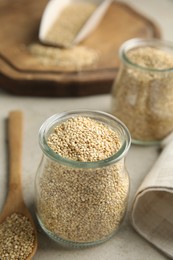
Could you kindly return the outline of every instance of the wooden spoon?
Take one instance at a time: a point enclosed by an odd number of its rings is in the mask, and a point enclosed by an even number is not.
[[[14,213],[16,213],[27,217],[27,218],[30,222],[33,228],[34,232],[35,239],[34,240],[34,244],[32,252],[27,258],[28,259],[32,259],[36,251],[37,247],[37,232],[31,215],[25,204],[23,199],[21,179],[21,166],[22,144],[23,122],[23,115],[21,111],[12,111],[9,115],[8,127],[9,157],[9,188],[7,198],[2,212],[0,216],[0,223],[2,223],[6,218]]]

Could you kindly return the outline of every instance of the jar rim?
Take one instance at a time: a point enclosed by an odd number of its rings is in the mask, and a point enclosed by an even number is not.
[[[76,110],[72,110],[53,115],[46,120],[41,126],[39,130],[39,143],[42,150],[45,155],[51,159],[60,163],[68,166],[72,166],[75,168],[98,168],[107,166],[116,162],[123,158],[125,156],[129,149],[131,144],[131,136],[129,131],[125,124],[117,118],[110,114],[97,110],[82,109],[78,109]],[[80,115],[89,117],[94,116],[100,117],[104,117],[106,118],[112,122],[116,123],[121,129],[122,130],[124,135],[124,139],[121,146],[119,150],[111,156],[103,160],[87,162],[85,161],[77,161],[66,158],[56,153],[48,146],[46,138],[46,135],[48,131],[52,127],[57,125],[58,121],[59,120],[69,116],[69,118],[73,116],[78,116]],[[64,120],[65,121],[68,119]]]
[[[173,67],[163,69],[159,69],[147,67],[142,66],[130,60],[127,54],[128,51],[136,47],[144,47],[142,46],[149,47],[156,47],[162,49],[162,50],[168,48],[166,49],[170,49],[172,52],[173,54],[173,43],[172,43],[168,41],[156,39],[155,38],[151,39],[134,38],[124,42],[121,46],[119,50],[119,55],[122,60],[123,61],[127,64],[138,69],[145,71],[150,71],[158,73],[163,72],[173,72]]]

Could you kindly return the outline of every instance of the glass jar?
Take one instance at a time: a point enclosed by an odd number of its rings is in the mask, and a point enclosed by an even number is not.
[[[121,45],[119,52],[121,63],[117,77],[112,88],[112,94],[111,113],[116,116],[126,124],[131,134],[133,143],[140,144],[159,144],[161,140],[167,136],[173,129],[173,45],[164,41],[153,39],[130,39]]]
[[[45,121],[41,127],[39,133],[39,140],[40,146],[43,152],[43,156],[37,171],[36,180],[36,200],[37,218],[42,228],[48,236],[64,246],[75,247],[84,247],[101,243],[108,239],[116,232],[122,221],[125,214],[128,200],[129,188],[129,177],[125,165],[124,160],[130,146],[131,140],[129,132],[125,125],[115,117],[106,113],[98,111],[82,110],[77,110],[54,115]],[[121,144],[119,150],[110,157],[104,160],[88,162],[78,161],[65,158],[54,152],[48,145],[48,137],[55,127],[65,121],[76,116],[80,116],[90,118],[100,122],[106,125],[116,132]]]

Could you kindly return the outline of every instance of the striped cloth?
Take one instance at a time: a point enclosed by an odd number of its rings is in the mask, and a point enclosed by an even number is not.
[[[172,259],[173,259],[173,140],[167,145],[166,145],[156,162],[149,173],[145,178],[138,190],[135,196],[132,208],[131,217],[131,221],[132,225],[138,233]]]

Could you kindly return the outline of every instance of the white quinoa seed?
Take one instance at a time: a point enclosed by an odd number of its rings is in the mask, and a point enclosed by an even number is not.
[[[40,181],[40,192],[37,204],[37,208],[40,219],[46,229],[50,231],[55,235],[65,240],[79,243],[90,242],[98,240],[102,240],[108,237],[117,230],[124,215],[127,204],[129,181],[128,176],[124,168],[124,161],[123,159],[116,163],[105,167],[91,169],[75,168],[63,165],[57,162],[47,159],[44,168]],[[121,143],[117,133],[107,126],[91,118],[79,116],[70,119],[56,126],[53,133],[48,137],[48,144],[54,152],[58,153],[63,157],[76,161],[83,161],[87,162],[103,160],[109,157],[115,153],[120,149]]]
[[[34,44],[29,45],[29,52],[38,59],[40,63],[46,66],[58,66],[58,67],[63,69],[64,70],[68,69],[80,71],[85,68],[91,67],[95,67],[95,65],[97,65],[99,59],[99,55],[97,51],[92,49],[85,46],[75,46],[69,49],[56,48],[48,46],[46,46],[36,43],[32,43]]]
[[[150,68],[160,70],[166,69],[173,68],[173,56],[166,52],[162,50],[150,47],[142,47],[132,50],[130,50],[127,54],[128,58],[134,63],[141,66],[142,67],[146,68]]]
[[[26,260],[27,258],[32,252],[34,245],[34,231],[32,226],[30,222],[26,217],[22,215],[17,213],[13,213],[13,214],[6,218],[0,225],[0,258],[1,260],[14,259]]]
[[[78,2],[67,5],[64,9],[63,9],[59,16],[56,20],[53,25],[48,32],[46,36],[46,40],[51,42],[62,46],[69,47],[71,46],[75,37],[89,17],[94,11],[96,8],[96,4],[90,2],[86,2],[76,3]]]
[[[96,161],[103,160],[107,158],[116,153],[119,149],[121,144],[119,139],[117,133],[105,125],[92,119],[85,117],[74,117],[63,123],[55,127],[54,131],[49,137],[47,142],[51,149],[55,152],[63,157],[71,159],[77,161]]]

